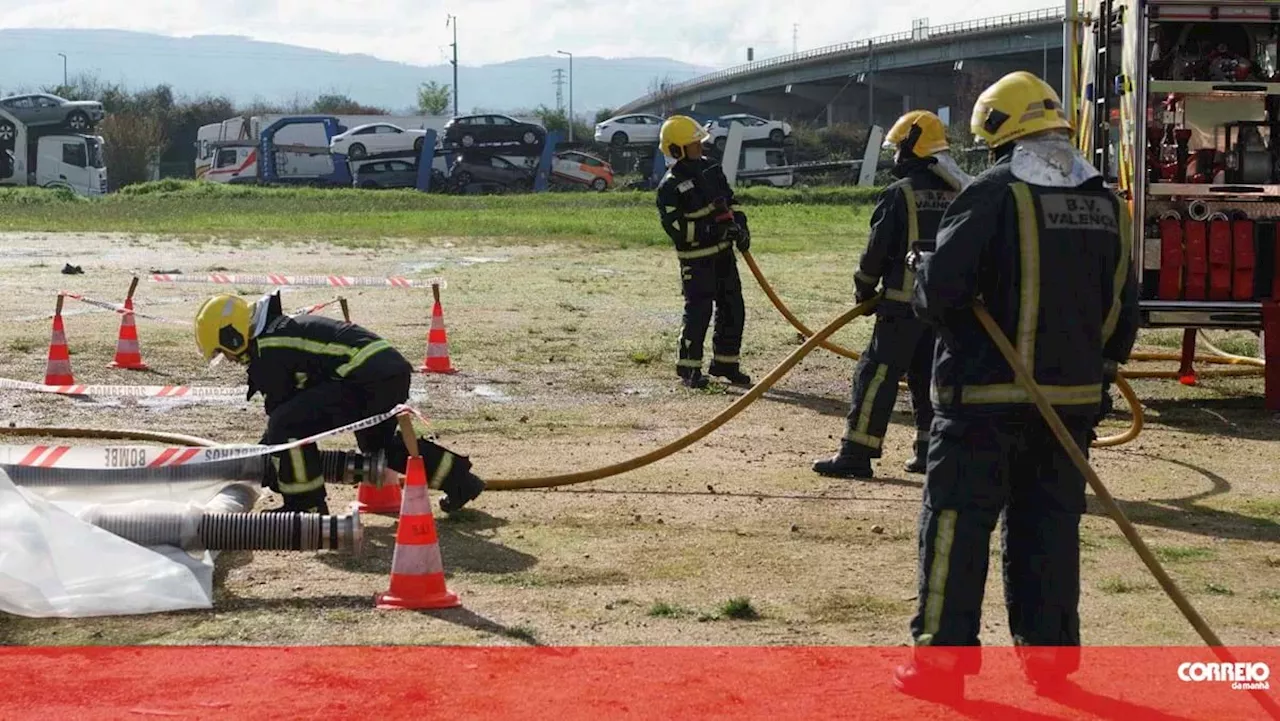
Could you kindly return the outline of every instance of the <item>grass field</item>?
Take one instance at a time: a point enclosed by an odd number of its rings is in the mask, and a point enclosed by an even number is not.
[[[91,200],[40,189],[0,189],[0,230],[34,230],[52,232],[113,232],[178,234],[190,237],[297,239],[326,239],[365,245],[380,238],[429,238],[438,237],[588,239],[615,246],[664,244],[669,241],[657,230],[654,197],[652,192],[568,193],[530,194],[493,197],[432,195],[411,190],[369,191],[292,188],[261,189],[252,187],[166,181],[127,188],[123,193]],[[873,197],[873,191],[851,187],[792,191],[758,188],[742,192],[744,205],[769,208],[751,228],[756,235],[778,239],[778,249],[800,249],[849,221],[851,208],[864,208]]]
[[[761,400],[707,439],[664,461],[609,480],[558,489],[484,494],[463,514],[438,520],[449,586],[464,598],[465,609],[429,614],[376,613],[369,599],[386,586],[394,528],[392,519],[369,518],[369,549],[361,559],[332,554],[236,553],[221,556],[213,611],[48,622],[0,615],[0,642],[18,643],[896,644],[904,642],[915,601],[915,526],[921,478],[899,472],[912,435],[905,397],[900,400],[875,482],[848,482],[815,477],[808,464],[837,448],[847,402],[850,362],[819,350]],[[164,187],[89,202],[29,192],[0,193],[1,366],[5,376],[34,382],[42,377],[54,291],[60,288],[118,302],[132,274],[160,267],[200,272],[445,276],[444,306],[456,376],[417,376],[414,385],[429,392],[422,406],[443,445],[471,456],[482,477],[511,479],[599,467],[638,455],[681,436],[733,401],[738,389],[685,390],[674,383],[674,348],[681,315],[678,266],[657,225],[650,193],[454,198],[388,193]],[[1146,429],[1131,445],[1094,452],[1095,467],[1197,608],[1229,644],[1280,642],[1280,507],[1274,487],[1274,419],[1262,408],[1262,379],[1213,379],[1191,389],[1166,380],[1135,382],[1146,409]],[[851,266],[865,241],[867,195],[746,193],[756,259],[798,316],[816,329],[849,307]],[[1084,639],[1089,644],[1190,644],[1199,641],[1095,503],[1082,531]],[[20,425],[163,428],[228,442],[256,441],[264,422],[260,404],[85,400],[6,393],[3,420]],[[216,385],[242,384],[241,369],[202,367],[185,329],[139,320],[142,350],[152,372],[109,370],[119,319],[72,303],[65,320],[78,382]],[[348,290],[353,318],[388,337],[417,364],[425,352],[431,296],[416,290]],[[743,365],[758,379],[798,346],[797,335],[773,309],[740,263],[748,309]],[[138,308],[167,317],[188,319],[214,286],[142,284]],[[996,542],[987,596],[984,642],[1006,644]],[[334,297],[328,288],[285,289],[285,306],[296,307]],[[1214,334],[1214,341],[1232,352],[1257,353],[1249,334]],[[870,323],[856,322],[835,337],[852,348],[865,343]],[[1176,346],[1176,334],[1143,333],[1144,348]],[[339,508],[355,496],[352,488],[330,487],[331,504]],[[1103,430],[1116,433],[1130,421],[1122,411]],[[59,275],[66,262],[83,267],[85,275]]]

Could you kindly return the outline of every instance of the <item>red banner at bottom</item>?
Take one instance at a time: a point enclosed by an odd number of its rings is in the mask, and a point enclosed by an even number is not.
[[[964,700],[941,705],[897,693],[890,678],[895,667],[911,658],[910,648],[815,647],[161,647],[10,647],[0,649],[0,719],[108,719],[153,717],[219,719],[363,718],[392,719],[615,719],[1004,719],[1237,720],[1269,717],[1255,694],[1271,695],[1270,669],[1280,669],[1280,648],[1232,648],[1237,665],[1225,668],[1208,648],[1085,647],[1071,683],[1050,697],[1038,696],[1025,681],[1013,648],[983,648],[981,672],[969,678]]]

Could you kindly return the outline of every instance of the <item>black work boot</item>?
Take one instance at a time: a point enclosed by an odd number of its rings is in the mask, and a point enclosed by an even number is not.
[[[904,470],[909,473],[920,474],[924,474],[927,469],[927,464],[928,442],[916,442],[914,445],[914,456],[904,464]]]
[[[724,378],[734,385],[750,387],[752,383],[750,376],[742,372],[738,364],[720,363],[713,361],[710,365],[708,371],[709,375],[720,377]]]
[[[686,387],[694,389],[700,389],[705,388],[709,385],[709,381],[702,373],[700,369],[680,369],[678,373],[681,379],[681,383]]]
[[[447,513],[452,513],[461,509],[466,504],[480,495],[486,488],[484,481],[468,471],[459,477],[446,482],[444,490],[446,495],[441,498],[439,503],[441,510]]]
[[[812,468],[814,472],[827,477],[869,479],[873,477],[870,455],[853,444],[844,442],[839,453],[828,459],[819,460],[814,462]]]
[[[920,664],[915,661],[911,661],[896,668],[893,674],[893,685],[899,691],[908,695],[926,700],[944,703],[954,703],[963,700],[964,694],[965,678],[961,673],[934,669],[928,666]]]

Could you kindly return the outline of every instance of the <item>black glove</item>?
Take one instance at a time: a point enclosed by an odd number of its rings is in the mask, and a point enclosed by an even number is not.
[[[866,302],[876,295],[877,289],[876,285],[865,282],[856,277],[854,281],[855,291],[855,303],[860,304]]]
[[[749,251],[750,245],[750,232],[744,228],[740,228],[740,237],[736,240],[736,245],[739,252],[745,252]]]
[[[1119,364],[1111,360],[1104,360],[1102,367],[1102,375],[1104,384],[1109,385],[1115,382],[1118,374]]]
[[[735,223],[730,222],[717,223],[716,228],[720,238],[721,242],[740,243],[744,235],[742,228]]]

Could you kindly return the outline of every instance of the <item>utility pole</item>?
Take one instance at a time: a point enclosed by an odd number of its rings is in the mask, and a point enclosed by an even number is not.
[[[458,117],[458,62],[457,27],[456,16],[450,14],[447,16],[446,27],[452,25],[453,33],[453,41],[451,45],[453,54],[451,63],[453,67],[453,103],[454,117]]]
[[[57,53],[63,59],[64,78],[62,86],[63,92],[66,92],[69,84],[68,78],[67,63],[67,56],[63,53]]]
[[[793,54],[798,53],[798,22],[793,25]]]
[[[564,110],[563,95],[563,87],[565,82],[564,75],[565,70],[557,68],[553,71],[555,78],[552,83],[556,86],[556,108],[558,112]]]
[[[573,128],[574,124],[573,109],[573,54],[559,49],[556,53],[568,56],[569,60],[569,71],[568,75],[569,95],[568,122],[568,142],[573,143]]]

